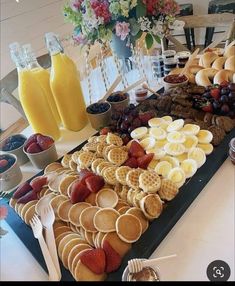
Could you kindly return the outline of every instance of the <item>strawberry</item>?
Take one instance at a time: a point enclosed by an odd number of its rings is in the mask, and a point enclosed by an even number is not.
[[[27,149],[31,144],[32,143],[37,143],[37,136],[41,134],[40,133],[36,133],[32,135],[25,141],[24,148],[26,151]]]
[[[83,184],[79,181],[75,181],[71,186],[71,190],[70,197],[71,203],[74,204],[78,202],[83,202],[89,195],[91,193],[89,189]]]
[[[30,191],[32,190],[32,189],[31,185],[27,182],[25,182],[21,184],[14,193],[12,197],[14,199],[18,199],[25,195],[26,194]]]
[[[129,149],[129,153],[131,157],[137,157],[135,158],[141,157],[145,155],[145,152],[143,148],[138,142],[134,140],[135,141],[132,141]]]
[[[103,187],[105,183],[103,177],[96,175],[94,176],[90,176],[85,179],[85,182],[88,189],[92,192],[96,193]]]
[[[206,103],[206,104],[201,107],[201,108],[203,111],[212,113],[213,111],[213,107],[211,103],[209,102]]]
[[[42,151],[42,150],[38,144],[34,142],[33,143],[32,142],[26,150],[26,152],[31,153],[38,153]]]
[[[97,248],[95,249],[84,251],[85,252],[81,255],[80,259],[83,264],[93,272],[98,275],[104,273],[105,269],[105,264],[106,258],[104,250],[101,248]]]
[[[6,167],[8,165],[8,161],[6,159],[2,159],[1,161],[0,159],[0,167]]]
[[[48,183],[47,178],[48,177],[40,176],[35,178],[30,182],[30,184],[31,186],[35,192],[37,192],[41,191],[42,187]]]
[[[142,157],[137,158],[138,166],[138,167],[143,169],[147,169],[147,168],[149,164],[152,160],[154,156],[154,153],[150,153],[148,154],[147,154]]]
[[[96,176],[94,173],[86,169],[84,169],[80,171],[79,176],[80,182],[85,185],[86,184],[85,181],[88,177],[92,176]]]
[[[210,94],[214,99],[218,100],[220,97],[220,89],[218,88],[213,88],[210,90]]]
[[[114,250],[107,240],[105,240],[103,244],[103,249],[105,253],[106,257],[106,265],[105,272],[109,273],[115,271],[120,267],[121,263],[121,258],[119,254]]]
[[[46,150],[50,148],[54,143],[54,141],[51,137],[45,136],[41,134],[40,133],[37,137],[37,142],[40,147],[42,150]]]
[[[109,131],[110,133],[110,128],[109,127],[105,127],[101,129],[99,133],[101,134],[99,135],[107,135],[108,133]]]
[[[38,199],[37,194],[34,190],[30,190],[32,191],[27,192],[25,195],[20,197],[17,201],[17,203],[21,203],[25,204],[29,202],[29,201],[36,200]]]
[[[138,167],[138,163],[136,158],[135,157],[131,157],[128,159],[127,160],[123,165],[126,166],[128,166],[132,168],[137,168]]]

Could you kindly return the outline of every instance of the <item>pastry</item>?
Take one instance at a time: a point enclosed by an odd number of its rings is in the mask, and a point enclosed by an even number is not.
[[[225,133],[224,129],[223,129],[218,126],[213,125],[208,128],[208,130],[213,134],[213,138],[211,142],[212,144],[212,145],[216,146],[219,145],[224,138],[225,137]]]
[[[130,188],[137,189],[139,188],[139,177],[143,171],[140,169],[133,169],[127,173],[127,184]]]

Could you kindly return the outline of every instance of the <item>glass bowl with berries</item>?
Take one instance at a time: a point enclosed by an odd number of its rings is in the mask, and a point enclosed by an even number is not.
[[[43,169],[49,164],[57,160],[59,158],[58,157],[54,141],[50,136],[46,136],[40,133],[36,133],[32,135],[25,141],[24,145],[23,150],[30,160],[33,165],[37,168],[39,169]]]
[[[110,103],[101,101],[92,104],[87,107],[86,110],[88,117],[92,127],[97,130],[109,124],[111,117],[111,107]]]
[[[18,162],[16,155],[8,153],[0,153],[0,181],[1,191],[5,192],[6,191],[10,191],[18,185],[21,181],[23,177]]]
[[[21,165],[25,164],[29,159],[25,153],[23,151],[23,146],[25,142],[27,139],[27,137],[21,134],[15,134],[8,137],[0,142],[0,151],[1,151],[13,154],[17,156],[18,164]]]
[[[117,110],[123,110],[127,107],[128,107],[130,101],[130,97],[128,93],[124,93],[120,91],[117,91],[113,93],[107,98],[107,101],[111,104],[112,108],[112,112],[116,111]]]

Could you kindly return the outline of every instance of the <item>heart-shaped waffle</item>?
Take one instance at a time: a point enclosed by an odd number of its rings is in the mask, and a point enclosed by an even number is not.
[[[139,184],[140,188],[141,188],[146,192],[151,192],[155,193],[160,189],[161,183],[161,179],[159,175],[154,171],[144,171],[139,177]]]
[[[115,174],[115,170],[116,172],[117,167],[113,166],[114,167],[110,167],[106,168],[102,174],[104,178],[104,179],[108,184],[115,185],[117,182]]]
[[[161,184],[160,191],[159,189],[158,193],[161,199],[169,201],[173,199],[178,193],[179,189],[176,184],[175,184],[171,181],[167,179],[163,179]]]
[[[128,186],[134,189],[138,189],[139,187],[139,177],[142,173],[143,171],[140,169],[133,169],[127,173],[127,178],[126,176],[127,184]]]
[[[123,145],[123,141],[122,140],[120,136],[119,138],[119,136],[109,132],[107,135],[106,140],[107,143],[109,144],[113,144],[117,146],[121,146]]]
[[[96,173],[99,175],[101,175],[103,168],[114,166],[109,162],[105,161],[100,163],[99,163],[96,168]]]
[[[102,151],[103,157],[103,158],[108,159],[108,155],[109,151],[113,149],[117,148],[119,147],[113,144],[112,145],[108,145],[103,148],[103,153]]]
[[[81,169],[82,168],[88,168],[92,165],[91,164],[96,157],[95,154],[89,151],[85,151],[81,153],[78,158],[78,163]]]
[[[127,185],[127,181],[126,180],[127,174],[131,169],[130,167],[126,166],[122,166],[118,168],[117,167],[116,173],[115,173],[117,181],[123,185]]]
[[[122,165],[128,158],[128,152],[123,150],[122,148],[116,148],[112,149],[108,152],[108,156],[107,157],[110,162],[118,166]]]

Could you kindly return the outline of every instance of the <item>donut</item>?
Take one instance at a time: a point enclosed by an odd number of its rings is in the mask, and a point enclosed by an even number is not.
[[[206,87],[207,86],[212,85],[212,82],[214,77],[218,71],[217,69],[211,68],[206,68],[201,70],[196,74],[195,78],[195,82],[196,80],[197,85]]]
[[[222,56],[218,58],[213,62],[212,67],[213,68],[217,69],[218,70],[222,70],[224,68],[224,64],[226,60],[226,59],[227,58]]]
[[[214,77],[213,83],[216,84],[220,84],[224,81],[231,82],[233,79],[234,72],[233,71],[224,69],[225,70],[221,70],[216,73]]]
[[[235,46],[233,45],[234,46],[229,46],[229,47],[225,49],[224,56],[227,58],[231,56],[234,56],[235,54]]]
[[[235,72],[235,55],[228,57],[226,61],[225,62],[224,67],[226,70],[230,70],[234,72]]]
[[[212,52],[207,52],[202,55],[201,56],[199,61],[199,65],[204,67],[205,68],[210,68],[213,62],[219,57],[216,53]]]

